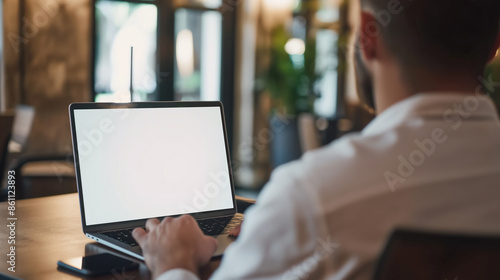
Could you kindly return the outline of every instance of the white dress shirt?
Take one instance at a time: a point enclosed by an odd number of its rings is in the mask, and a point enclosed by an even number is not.
[[[325,147],[305,154],[301,159],[278,168],[252,208],[247,211],[239,238],[227,249],[219,269],[212,275],[213,279],[371,279],[374,266],[388,236],[395,227],[409,227],[430,230],[481,233],[500,233],[500,122],[495,108],[490,99],[483,96],[448,93],[428,93],[412,96],[390,107],[369,124],[361,133],[354,133],[341,138]],[[195,274],[179,269],[163,273],[158,279],[199,279]]]

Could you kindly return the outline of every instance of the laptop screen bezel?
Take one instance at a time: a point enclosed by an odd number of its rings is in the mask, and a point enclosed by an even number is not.
[[[148,219],[140,219],[136,220],[115,222],[95,225],[86,225],[85,206],[83,195],[81,175],[78,150],[78,141],[76,131],[76,124],[74,110],[99,109],[133,109],[156,108],[185,108],[208,107],[218,107],[220,111],[223,128],[224,138],[226,153],[226,158],[228,169],[233,208],[193,213],[188,213],[196,219],[202,219],[233,215],[237,212],[234,186],[229,147],[228,142],[223,104],[218,101],[159,101],[157,102],[140,102],[118,103],[74,103],[70,104],[69,108],[71,131],[76,179],[80,206],[82,226],[84,233],[96,232],[100,232],[124,228],[129,228],[139,226],[143,226]],[[181,215],[172,215],[171,217],[176,217]],[[163,219],[165,216],[155,218]]]

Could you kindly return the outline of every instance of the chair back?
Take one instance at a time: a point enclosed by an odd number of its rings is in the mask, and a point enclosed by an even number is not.
[[[15,116],[12,131],[11,139],[9,149],[12,152],[22,152],[24,149],[30,135],[35,113],[34,107],[27,105],[18,105],[15,110]]]
[[[439,233],[422,232],[402,229],[398,229],[392,233],[377,266],[373,280],[419,280],[423,279],[430,280],[464,280],[468,279],[495,280],[500,279],[500,236],[486,236],[458,235]]]
[[[4,177],[6,164],[8,153],[8,146],[11,136],[14,117],[13,115],[0,115],[0,187],[2,186]]]

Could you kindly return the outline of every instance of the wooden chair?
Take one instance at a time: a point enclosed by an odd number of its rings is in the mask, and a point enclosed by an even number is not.
[[[410,230],[399,229],[393,232],[381,257],[375,272],[374,280],[460,280],[471,280],[476,279],[487,280],[500,279],[500,267],[498,263],[500,259],[500,236],[480,236],[422,232]]]

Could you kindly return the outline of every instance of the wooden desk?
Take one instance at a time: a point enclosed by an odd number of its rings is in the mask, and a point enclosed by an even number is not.
[[[81,224],[79,203],[77,193],[57,196],[16,201],[16,230],[15,241],[16,273],[8,271],[9,265],[7,261],[10,246],[7,241],[9,236],[8,219],[8,206],[7,202],[0,203],[0,257],[0,274],[22,279],[49,279],[53,280],[64,279],[86,279],[71,275],[57,270],[57,261],[76,257],[104,252],[110,252],[124,257],[127,256],[101,245],[93,242],[83,234]],[[150,275],[146,266],[142,262],[139,270],[127,272],[124,278],[111,274],[88,279],[104,279],[111,280],[132,279],[136,280],[145,279],[150,279]],[[208,278],[221,262],[214,259],[202,273],[202,278]]]

